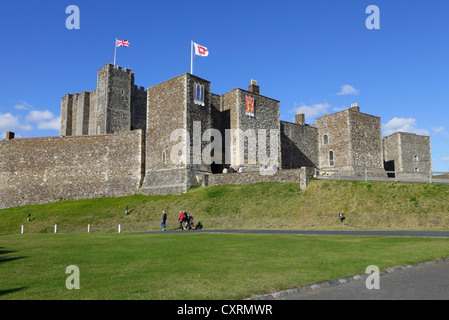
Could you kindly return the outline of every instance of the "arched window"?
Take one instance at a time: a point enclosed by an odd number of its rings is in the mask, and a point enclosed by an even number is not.
[[[334,155],[333,151],[329,151],[329,165],[332,166],[334,165]]]
[[[328,145],[328,137],[329,136],[325,135],[323,137],[323,143],[324,145]]]

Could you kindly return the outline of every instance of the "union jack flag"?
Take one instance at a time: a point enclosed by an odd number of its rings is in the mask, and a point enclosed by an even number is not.
[[[116,47],[129,47],[130,44],[128,40],[117,40],[116,38]]]

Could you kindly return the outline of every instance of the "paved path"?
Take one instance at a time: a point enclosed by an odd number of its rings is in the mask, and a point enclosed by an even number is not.
[[[449,261],[425,265],[425,264],[405,270],[395,271],[391,273],[379,276],[379,289],[367,289],[364,279],[322,288],[311,290],[296,294],[291,294],[275,298],[275,300],[449,300]]]

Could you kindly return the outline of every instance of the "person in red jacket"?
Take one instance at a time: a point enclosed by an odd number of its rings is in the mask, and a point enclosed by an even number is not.
[[[183,212],[181,210],[178,217],[178,221],[180,225],[180,229],[183,230],[184,230],[183,226],[184,216]]]
[[[185,223],[185,227],[190,230],[191,229],[190,222],[190,215],[186,212],[188,211],[184,210],[183,213],[184,216],[183,221]]]

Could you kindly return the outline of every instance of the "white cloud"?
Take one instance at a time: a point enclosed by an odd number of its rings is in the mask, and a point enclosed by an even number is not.
[[[54,117],[53,113],[47,110],[43,111],[33,110],[34,111],[30,111],[26,118],[28,121],[33,122],[37,122],[54,119]]]
[[[403,132],[414,133],[420,135],[430,135],[429,131],[428,130],[424,129],[415,128],[416,123],[416,119],[412,118],[399,118],[395,117],[386,123],[383,127],[383,133],[387,136],[392,134],[396,132]]]
[[[35,108],[26,102],[19,102],[19,104],[14,105],[14,109],[21,111],[21,110],[25,110],[29,111],[26,116],[18,115],[9,112],[7,113],[0,113],[0,140],[5,138],[6,131],[10,131],[15,132],[15,137],[26,136],[24,133],[31,131],[36,128],[39,130],[51,130],[60,131],[60,116],[56,117],[53,113],[47,110],[32,110]]]
[[[14,105],[14,108],[17,110],[29,110],[33,108],[33,106],[32,106],[27,103],[23,101],[18,104]]]
[[[434,133],[440,133],[445,131],[445,127],[444,126],[441,126],[437,127],[433,127],[432,129]]]
[[[449,133],[444,126],[440,126],[438,127],[433,127],[432,130],[435,135],[441,135],[445,137],[449,137]]]
[[[342,111],[348,109],[347,107],[343,106],[341,107],[335,107],[332,109],[336,112]]]
[[[0,133],[4,133],[3,134],[7,131],[28,131],[32,129],[32,127],[28,124],[24,124],[20,123],[19,118],[9,113],[4,114],[0,113]]]
[[[322,104],[316,104],[308,106],[309,105],[301,105],[292,110],[292,111],[296,113],[296,112],[300,111],[304,114],[306,119],[309,120],[313,119],[317,117],[325,114],[328,110],[330,106],[327,102]]]
[[[353,95],[357,95],[361,92],[360,91],[356,89],[352,86],[348,84],[341,86],[341,91],[336,95],[347,95],[351,94]]]
[[[37,128],[41,130],[60,130],[61,120],[60,116],[56,118],[54,118],[47,121],[39,121],[37,124]]]
[[[443,160],[441,161],[448,162],[449,162],[449,157],[445,157],[441,159]]]
[[[29,122],[35,122],[39,130],[59,130],[60,128],[60,117],[55,117],[55,115],[51,112],[47,110],[42,111],[34,110],[30,111],[26,118]]]

